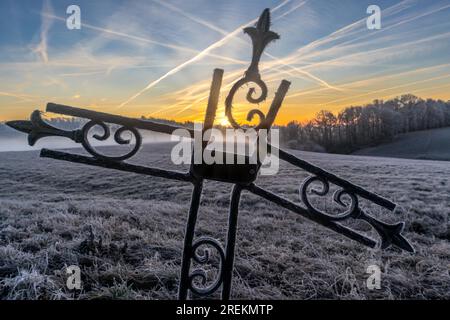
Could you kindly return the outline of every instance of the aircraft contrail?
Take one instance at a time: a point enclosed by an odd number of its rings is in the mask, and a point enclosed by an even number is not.
[[[359,37],[355,37],[353,36],[350,40],[340,43],[339,46],[334,46],[330,48],[322,50],[317,53],[311,53],[303,56],[303,58],[313,58],[318,56],[321,54],[328,54],[334,56],[333,51],[339,48],[352,43],[359,42],[364,39],[369,38],[372,36],[369,32]],[[413,21],[427,16],[446,9],[450,8],[450,5],[446,5],[408,18],[388,26],[384,26],[379,32],[380,33]],[[362,19],[350,25],[343,28],[324,38],[319,40],[316,44],[312,43],[314,47],[348,36],[352,34],[352,32],[345,34],[345,30],[350,30],[349,27],[353,26],[359,23],[363,23],[366,19]],[[405,5],[410,1],[404,1],[396,5],[386,9],[382,11],[384,19],[390,15],[399,12],[408,8],[407,6],[400,6],[400,4]],[[313,64],[312,66],[320,65],[324,65],[329,61],[325,61]],[[311,44],[300,49],[302,50],[308,50]],[[288,59],[296,59],[295,56]],[[297,54],[298,57],[300,55],[300,51]],[[354,34],[358,33],[358,31],[355,31]],[[340,34],[339,37],[335,35]]]
[[[209,22],[194,16],[179,8],[167,2],[159,0],[153,0],[153,2],[155,2],[162,6],[183,16],[189,19],[210,29],[218,32],[222,34],[222,35],[226,35],[229,33],[222,29],[210,23]]]
[[[179,8],[167,3],[160,0],[152,0],[167,8],[182,15],[191,20],[205,26],[210,29],[218,32],[223,35],[227,35],[226,31],[204,20],[187,13]],[[291,65],[280,62],[283,66],[287,67],[296,72],[302,74],[307,77],[317,82],[327,88],[332,89],[339,91],[343,91],[343,90],[331,85],[324,80],[319,78],[308,72],[304,70],[291,66]],[[296,5],[281,15],[273,19],[274,22],[283,18],[302,7],[309,1],[305,0]],[[274,56],[267,53],[263,53],[272,59],[281,61],[280,59]]]
[[[158,41],[138,36],[128,34],[105,28],[99,27],[89,24],[83,23],[81,27],[120,37],[125,38],[139,42],[144,43],[154,44],[163,47],[176,50],[192,53],[198,53],[199,51],[185,47],[172,44]],[[238,64],[245,64],[245,62],[240,60],[235,59],[210,53],[208,53],[209,56]],[[66,22],[66,19],[52,14],[45,14],[44,12],[43,16],[57,20]]]
[[[355,27],[365,22],[366,18],[363,18],[340,29],[323,38],[317,40],[300,49],[299,52],[314,48],[318,46],[338,39],[355,32]],[[275,63],[283,65],[314,80],[322,85],[326,89],[332,89],[338,91],[346,91],[342,89],[331,85],[325,81],[315,76],[307,71],[293,66],[283,61],[291,61],[290,57],[279,59],[267,53],[264,54],[276,60]],[[411,0],[404,0],[384,10],[383,11],[385,15],[390,15],[409,8],[411,4]],[[195,21],[211,29],[223,34],[225,31],[209,23],[186,14],[178,8],[174,8],[170,5],[166,5],[168,8],[180,13],[194,21]],[[296,9],[304,5],[304,1],[299,4],[275,19],[276,20],[290,13]],[[431,12],[427,12],[426,15],[446,8],[448,6],[445,6]],[[182,112],[194,104],[192,103],[181,110]],[[194,103],[202,100],[204,97],[198,98]],[[154,0],[159,3],[161,0]],[[291,96],[301,95],[299,94],[295,94]],[[305,92],[300,93],[305,95]]]
[[[314,80],[319,83],[326,88],[331,89],[338,91],[344,91],[342,89],[332,85],[320,78],[315,76],[309,72],[299,68],[293,66],[289,63],[293,58],[293,57],[279,58],[265,52],[264,54],[269,57],[276,61],[277,63],[289,68],[292,70],[302,74]],[[297,54],[293,56],[297,58],[299,52],[314,48],[320,45],[337,39],[350,30],[354,27],[366,20],[366,18],[363,18],[336,31],[325,37],[312,42],[305,46],[299,49]],[[385,10],[388,11],[394,11],[398,8],[407,3],[411,0],[404,0],[397,4]],[[275,18],[278,19],[296,9],[295,8],[303,6],[307,1],[301,3],[296,7],[290,10],[279,17]]]
[[[172,11],[177,13],[197,23],[202,25],[223,35],[227,37],[228,32],[220,28],[209,22],[194,16],[184,11],[179,8],[167,3],[160,0],[152,0]],[[292,66],[291,65],[280,63],[284,66],[313,80],[326,88],[333,89],[339,91],[343,90],[331,85],[324,80],[319,78],[308,72]],[[290,9],[274,19],[273,22],[285,17],[305,5],[309,0],[305,0],[294,6]],[[196,100],[192,103],[183,108],[175,114],[181,113],[188,109],[193,105],[208,97],[204,95],[204,96]],[[275,57],[266,53],[265,54],[275,60],[279,59]],[[168,108],[172,109],[174,107],[180,104],[176,104],[177,105]]]
[[[411,76],[417,74],[424,73],[428,71],[435,70],[440,70],[450,67],[450,63],[446,64],[441,64],[407,71],[386,75],[375,77],[354,81],[339,84],[341,86],[346,87],[346,90],[354,90],[349,87],[352,86],[361,86],[364,84],[369,84],[372,82],[388,81],[389,80],[398,77]],[[321,89],[316,89],[294,93],[285,97],[288,99],[304,95],[313,94],[325,90],[325,88],[319,88]],[[365,92],[367,93],[371,91]]]
[[[309,72],[285,63],[280,59],[268,53],[263,53],[267,56],[273,59],[274,60],[278,61],[278,63],[296,72],[304,75],[316,81],[325,87],[331,89],[338,91],[344,91],[344,90],[334,86],[330,84],[324,80],[316,76],[315,76]]]
[[[363,97],[378,93],[389,91],[394,89],[398,89],[407,87],[415,85],[429,82],[450,78],[450,74],[446,74],[444,75],[430,78],[422,80],[415,81],[401,85],[393,86],[387,88],[376,90],[359,95],[342,98],[333,100],[326,103],[326,104],[337,103],[335,102],[340,102],[351,99]]]
[[[306,0],[301,2],[284,13],[277,17],[272,20],[274,22],[279,20],[283,18],[300,8],[306,4],[309,0]]]
[[[368,17],[364,17],[346,26],[341,28],[322,38],[312,42],[303,47],[299,49],[299,52],[306,51],[309,49],[312,49],[324,44],[334,41],[343,37],[346,35],[350,35],[352,31],[360,32],[357,26],[365,23]],[[386,19],[386,16],[406,9],[409,6],[404,6],[413,1],[410,0],[404,0],[386,9],[382,10],[383,17]]]
[[[233,31],[228,34],[218,41],[209,46],[192,58],[179,65],[172,69],[162,76],[154,81],[150,83],[143,89],[129,98],[118,106],[117,109],[119,109],[126,105],[147,91],[152,88],[165,79],[170,76],[177,73],[181,70],[193,63],[197,61],[205,56],[211,51],[220,47],[226,43],[231,39],[241,32],[242,32],[242,28],[248,27],[250,25],[254,24],[258,19],[257,17],[249,22],[240,26]],[[285,0],[280,4],[272,10],[272,12],[277,10],[284,6],[292,0]]]

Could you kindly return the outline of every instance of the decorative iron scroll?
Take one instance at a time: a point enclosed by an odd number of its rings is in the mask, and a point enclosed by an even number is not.
[[[39,139],[50,136],[65,137],[81,144],[91,157],[44,149],[40,152],[42,157],[170,179],[194,184],[185,235],[179,290],[179,300],[187,299],[189,290],[199,296],[211,296],[222,286],[222,300],[230,297],[239,204],[242,191],[246,190],[286,209],[371,248],[379,247],[383,249],[394,246],[409,252],[414,252],[413,246],[401,235],[405,223],[387,224],[366,213],[360,206],[360,197],[391,211],[395,210],[396,204],[384,198],[301,159],[281,149],[269,145],[268,150],[283,160],[298,168],[310,173],[300,186],[299,194],[302,206],[257,186],[255,182],[260,165],[254,166],[234,164],[216,165],[192,165],[188,173],[135,165],[125,162],[138,152],[142,144],[142,138],[138,130],[148,130],[161,133],[171,134],[180,127],[149,121],[125,117],[49,103],[46,112],[87,119],[87,123],[80,129],[71,131],[61,130],[50,125],[43,120],[39,111],[34,111],[29,121],[14,121],[7,123],[11,127],[28,134],[28,143],[33,146]],[[234,184],[230,204],[227,239],[225,249],[217,240],[207,237],[201,237],[194,241],[194,234],[203,186],[205,179],[215,180]],[[252,61],[243,78],[235,83],[225,101],[225,113],[234,129],[242,128],[232,116],[234,95],[244,84],[255,83],[261,91],[259,96],[255,97],[255,89],[251,88],[247,94],[247,101],[252,104],[258,104],[267,98],[268,90],[259,73],[259,63],[263,52],[269,43],[279,38],[278,34],[270,31],[270,11],[265,9],[255,27],[247,28],[243,31],[250,36],[253,46],[253,56]],[[282,80],[267,115],[256,109],[250,111],[247,118],[250,122],[254,116],[259,116],[259,123],[255,129],[270,129],[282,104],[290,84],[287,80]],[[129,145],[133,140],[124,138],[124,132],[131,132],[135,144],[130,151],[120,156],[108,156],[97,151],[89,140],[91,131],[95,140],[104,141],[111,136],[111,128],[115,129],[114,142],[120,145]],[[224,71],[217,68],[214,72],[204,125],[204,129],[211,128],[215,118]],[[329,196],[331,183],[339,188],[332,195],[334,201],[345,210],[337,215],[319,210],[310,200],[310,193],[322,197]],[[203,265],[211,263],[209,251],[201,250],[205,245],[217,252],[219,256],[216,278],[208,285],[207,272],[200,268],[191,271],[191,261]],[[377,241],[343,224],[348,219],[357,219],[368,223],[380,236],[381,240]],[[195,132],[191,129],[187,129],[192,138]]]
[[[219,253],[220,261],[218,275],[213,283],[207,287],[199,287],[194,284],[196,278],[200,278],[203,286],[207,281],[207,274],[205,270],[200,268],[193,270],[189,277],[189,287],[192,292],[196,294],[202,296],[209,295],[213,293],[218,289],[222,282],[222,277],[223,265],[225,261],[225,252],[220,243],[215,239],[208,237],[202,237],[197,239],[192,246],[192,259],[200,264],[205,264],[210,262],[210,254],[208,250],[204,250],[202,254],[198,252],[199,248],[203,246],[207,245],[213,248]]]
[[[265,9],[262,14],[255,27],[244,28],[244,32],[250,36],[253,46],[253,52],[252,61],[243,78],[236,82],[231,89],[226,99],[225,103],[226,107],[225,111],[229,122],[236,129],[243,129],[234,118],[232,113],[233,107],[233,99],[238,90],[247,84],[252,83],[256,84],[259,88],[260,92],[259,96],[254,97],[256,89],[251,87],[246,96],[247,101],[252,104],[259,104],[266,100],[268,93],[267,85],[262,80],[259,71],[259,63],[262,55],[266,47],[272,42],[280,38],[278,34],[270,30],[270,13],[269,9]],[[284,98],[290,83],[284,80],[280,86],[275,99],[267,115],[267,117],[260,109],[254,109],[250,110],[247,116],[247,121],[252,121],[254,116],[258,116],[259,122],[255,129],[256,130],[263,128],[270,128],[274,121],[281,104],[276,102],[281,94]]]

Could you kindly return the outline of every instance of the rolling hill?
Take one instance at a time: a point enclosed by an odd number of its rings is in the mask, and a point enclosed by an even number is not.
[[[401,135],[395,138],[392,142],[380,145],[376,147],[368,148],[360,150],[354,153],[354,155],[361,155],[383,157],[388,157],[412,159],[441,160],[450,161],[450,127],[436,129],[423,131],[419,131]]]

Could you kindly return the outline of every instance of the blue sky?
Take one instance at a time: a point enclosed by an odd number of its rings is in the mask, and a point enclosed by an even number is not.
[[[427,98],[450,99],[450,0],[359,1],[291,0],[254,0],[241,1],[195,0],[75,1],[3,0],[0,4],[0,66],[0,121],[26,117],[34,109],[43,109],[48,101],[133,116],[143,115],[181,120],[202,120],[212,71],[216,67],[226,69],[222,97],[226,96],[227,88],[242,75],[248,65],[251,52],[250,41],[239,29],[259,16],[264,8],[272,8],[272,29],[281,35],[281,39],[270,45],[261,65],[263,79],[267,81],[272,94],[282,79],[291,80],[292,87],[280,112],[279,122],[308,119],[321,109],[328,109],[337,112],[346,106],[367,103],[377,98],[384,100],[408,92]],[[68,30],[65,23],[67,6],[75,4],[81,8],[81,30]],[[367,6],[377,4],[382,10],[381,30],[367,30]],[[243,115],[249,106],[242,104],[240,111]]]

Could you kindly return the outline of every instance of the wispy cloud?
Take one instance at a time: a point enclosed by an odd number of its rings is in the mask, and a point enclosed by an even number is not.
[[[0,90],[0,96],[9,97],[10,97],[18,99],[22,101],[31,101],[32,98],[36,98],[34,96],[23,94],[17,93],[5,92],[1,92]]]
[[[44,63],[49,63],[48,48],[48,34],[50,29],[52,25],[52,20],[48,16],[53,14],[53,9],[50,0],[44,0],[41,15],[41,20],[40,41],[38,45],[32,50],[39,55],[41,59]]]

